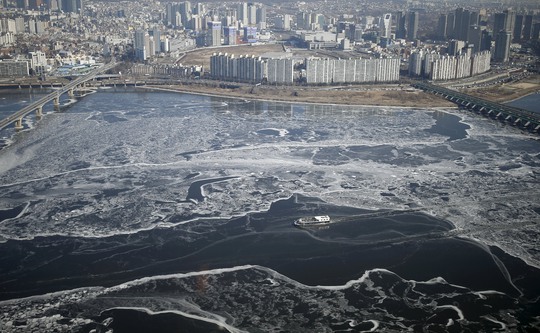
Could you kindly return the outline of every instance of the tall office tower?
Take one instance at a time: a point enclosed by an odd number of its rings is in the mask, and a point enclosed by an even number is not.
[[[481,28],[477,25],[471,25],[469,28],[468,35],[468,39],[467,39],[469,46],[472,46],[472,52],[476,53],[480,51],[481,50],[482,32]]]
[[[42,0],[29,0],[28,3],[28,5],[29,9],[38,10],[43,4]]]
[[[531,38],[532,40],[536,40],[540,39],[540,23],[535,23],[533,26]]]
[[[149,30],[149,36],[153,37],[153,48],[152,48],[154,52],[150,52],[150,55],[152,55],[160,53],[162,51],[161,48],[161,34],[160,30],[156,27],[152,28],[154,29]]]
[[[461,11],[459,11],[459,18],[457,14],[456,16],[455,31],[456,38],[460,40],[466,41],[468,36],[467,37],[469,27],[471,22],[471,13],[470,11],[461,9]],[[459,25],[458,23],[459,20]]]
[[[455,13],[452,12],[448,14],[447,21],[447,38],[455,38]]]
[[[398,38],[402,39],[406,38],[406,18],[403,12],[399,11],[395,13],[396,19],[396,38]]]
[[[380,36],[384,38],[390,38],[391,36],[391,27],[392,19],[391,14],[384,14],[380,24]]]
[[[506,14],[505,27],[504,29],[507,31],[513,32],[515,24],[516,16],[516,12],[510,9],[506,9],[508,10],[502,11]]]
[[[408,40],[413,40],[417,38],[417,34],[419,21],[419,13],[415,11],[411,11],[408,15],[407,37]]]
[[[72,13],[76,12],[76,0],[62,0],[62,9],[64,12],[68,12]]]
[[[447,38],[448,34],[447,35],[448,19],[448,15],[446,14],[441,14],[439,17],[438,21],[437,32],[437,37],[443,40]]]
[[[225,26],[224,29],[224,44],[227,45],[236,45],[237,43],[237,28],[234,26]]]
[[[454,32],[452,37],[456,39],[463,40],[461,33],[461,29],[463,25],[467,25],[463,23],[464,19],[463,17],[464,15],[464,11],[466,11],[462,8],[458,8],[454,11],[455,21],[454,28]]]
[[[181,20],[184,26],[190,28],[194,30],[193,27],[187,22],[191,22],[192,11],[191,8],[191,4],[188,0],[184,2],[180,3],[179,10],[181,16]]]
[[[76,0],[76,12],[83,16],[84,13],[84,0]]]
[[[221,45],[221,22],[217,21],[212,21],[207,23],[208,28],[207,35],[207,42],[208,46],[217,46]]]
[[[504,13],[496,13],[494,17],[493,34],[496,36],[499,32],[504,30],[505,29],[506,21],[506,14]]]
[[[480,16],[478,12],[470,12],[469,21],[469,26],[478,25],[479,25],[480,21]]]
[[[525,40],[529,40],[531,39],[532,29],[533,15],[526,15],[524,18],[523,38]]]
[[[356,25],[353,23],[349,23],[347,26],[346,32],[347,30],[346,37],[351,41],[355,41],[356,39],[356,30],[357,32]]]
[[[523,24],[524,16],[522,15],[516,15],[515,24],[513,32],[513,41],[517,41],[521,40],[522,32],[523,28]]]
[[[144,61],[147,59],[147,50],[146,46],[147,44],[146,40],[148,39],[148,34],[143,30],[140,29],[135,31],[134,38],[134,44],[135,56],[137,60]]]
[[[173,10],[174,7],[172,3],[167,3],[165,9],[165,22],[163,22],[167,25],[173,25],[173,20],[175,12]]]
[[[237,20],[242,22],[243,25],[247,25],[248,23],[248,6],[247,2],[243,2],[237,5]]]
[[[511,32],[507,31],[501,31],[496,35],[494,61],[499,62],[508,62],[509,58],[509,53],[511,40],[512,36]]]
[[[482,30],[481,45],[480,50],[483,51],[491,51],[492,38],[492,34],[487,30]]]

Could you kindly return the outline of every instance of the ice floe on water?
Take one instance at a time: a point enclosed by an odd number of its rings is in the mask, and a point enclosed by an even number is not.
[[[111,325],[127,325],[134,311],[140,311],[146,325],[156,319],[188,325],[201,319],[230,331],[238,330],[335,331],[400,331],[419,328],[421,322],[436,329],[475,328],[515,329],[519,317],[531,309],[516,300],[515,289],[522,290],[528,298],[535,287],[524,287],[536,273],[517,264],[509,265],[508,254],[540,267],[538,247],[540,204],[531,198],[540,197],[538,182],[540,163],[540,143],[536,137],[460,110],[432,110],[295,104],[238,100],[170,93],[130,93],[108,88],[69,106],[68,112],[46,114],[44,122],[8,138],[12,142],[0,151],[0,214],[8,216],[0,222],[1,245],[29,276],[62,264],[75,266],[84,261],[80,274],[96,275],[95,284],[111,285],[135,276],[167,273],[177,268],[189,273],[140,280],[117,287],[86,289],[14,301],[22,311],[8,310],[8,303],[0,303],[6,313],[0,322],[14,331],[59,325],[64,329],[84,326],[105,329]],[[235,266],[244,257],[274,265],[308,279],[310,273],[297,272],[284,261],[289,256],[278,251],[291,244],[298,253],[304,242],[311,252],[331,245],[369,247],[382,252],[403,246],[413,253],[430,252],[422,247],[454,235],[471,239],[458,244],[478,249],[478,259],[489,261],[502,289],[482,292],[480,277],[470,286],[452,282],[452,266],[420,279],[403,278],[392,271],[400,264],[374,265],[339,285],[308,286],[265,267],[244,265],[222,271],[204,269],[204,264],[221,257],[223,267]],[[355,210],[414,212],[420,213],[338,225],[323,231],[301,231],[291,227],[292,218],[329,211],[340,216],[357,215]],[[326,262],[323,253],[307,254],[299,262],[321,258],[328,266],[357,258],[346,251]],[[284,202],[301,195],[314,201],[285,209]],[[17,280],[15,268],[6,266],[4,274],[7,285]],[[20,282],[20,293],[34,293],[29,283]],[[275,257],[257,256],[257,251],[277,251]],[[77,271],[64,282],[76,288]],[[69,318],[72,305],[85,315]],[[358,257],[352,266],[368,261],[370,255]],[[199,267],[181,266],[197,257]],[[313,270],[334,273],[324,265]],[[474,271],[474,265],[453,263]],[[445,243],[437,249],[456,249]],[[501,251],[477,244],[496,245]],[[109,308],[108,317],[99,314]],[[521,273],[526,279],[514,281]]]
[[[236,267],[144,278],[108,288],[85,288],[10,301],[0,302],[0,328],[4,332],[21,332],[42,327],[52,330],[108,329],[123,332],[135,322],[142,327],[151,326],[161,332],[171,332],[175,322],[198,327],[204,323],[206,329],[213,327],[232,332],[271,331],[305,332],[312,331],[339,331],[353,328],[357,331],[371,332],[381,330],[389,332],[408,330],[415,331],[423,329],[444,331],[451,326],[453,330],[469,330],[492,323],[499,327],[516,329],[519,324],[520,310],[515,308],[511,298],[503,294],[485,294],[486,298],[470,302],[477,297],[470,289],[431,280],[429,289],[418,289],[418,282],[408,281],[387,270],[378,269],[366,271],[363,277],[340,286],[307,286],[263,266],[246,265]],[[193,329],[193,332],[204,332],[204,329]],[[494,313],[492,306],[499,308]]]

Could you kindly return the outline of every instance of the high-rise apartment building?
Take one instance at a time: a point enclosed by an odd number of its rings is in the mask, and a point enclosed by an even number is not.
[[[399,80],[399,73],[400,59],[396,58],[370,59],[326,59],[310,58],[305,60],[306,68],[306,83],[311,84],[351,83],[372,82],[393,82]]]
[[[146,60],[148,56],[147,51],[147,40],[149,36],[148,35],[146,31],[140,29],[135,31],[134,36],[134,44],[135,58],[140,61],[144,61]]]
[[[237,20],[241,22],[242,24],[246,25],[249,23],[248,20],[248,6],[247,2],[243,2],[237,5]]]
[[[432,80],[450,80],[473,76],[488,71],[490,68],[491,53],[487,51],[469,54],[465,52],[461,54],[453,55],[442,55],[435,53],[427,53],[419,51],[411,54],[409,62],[409,75],[426,77]]]
[[[285,58],[281,59],[267,59],[267,80],[269,83],[286,84],[292,84],[294,81],[294,61],[289,58]]]
[[[388,13],[382,17],[380,25],[380,36],[384,38],[389,38],[392,36],[391,35],[392,15]]]
[[[220,46],[221,44],[221,22],[217,21],[212,21],[207,23],[208,28],[207,35],[207,45],[210,46]]]
[[[151,55],[159,54],[162,50],[161,49],[161,34],[160,30],[156,27],[152,28],[154,29],[149,30],[149,36],[152,37],[153,45],[152,49],[153,53],[151,51],[150,54]]]
[[[188,0],[179,4],[179,12],[181,17],[181,21],[184,26],[184,27],[192,29],[194,28],[190,26],[191,22],[192,14],[191,4]]]
[[[236,45],[237,43],[237,30],[236,26],[228,26],[224,27],[224,44],[227,45]]]
[[[291,24],[292,18],[289,14],[285,14],[283,15],[277,16],[274,23],[276,28],[278,29],[285,30],[291,30]]]

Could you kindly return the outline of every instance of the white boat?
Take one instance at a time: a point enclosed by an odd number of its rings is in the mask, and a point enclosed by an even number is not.
[[[332,222],[329,216],[327,215],[322,215],[320,216],[303,217],[296,220],[294,221],[294,225],[299,227],[320,226],[331,224]]]

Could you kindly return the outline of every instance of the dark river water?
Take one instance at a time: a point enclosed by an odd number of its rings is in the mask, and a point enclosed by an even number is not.
[[[87,96],[55,113],[50,110],[40,122],[28,115],[24,131],[2,130],[4,146],[0,153],[0,332],[52,331],[65,332],[210,332],[215,331],[246,332],[430,331],[436,332],[483,331],[533,331],[539,329],[540,270],[536,268],[540,205],[536,201],[540,168],[540,145],[535,137],[459,110],[428,110],[287,104],[130,89],[106,89]],[[3,95],[0,116],[40,96],[38,92],[19,91]],[[316,215],[329,215],[333,223],[323,227],[295,228],[294,219]]]

